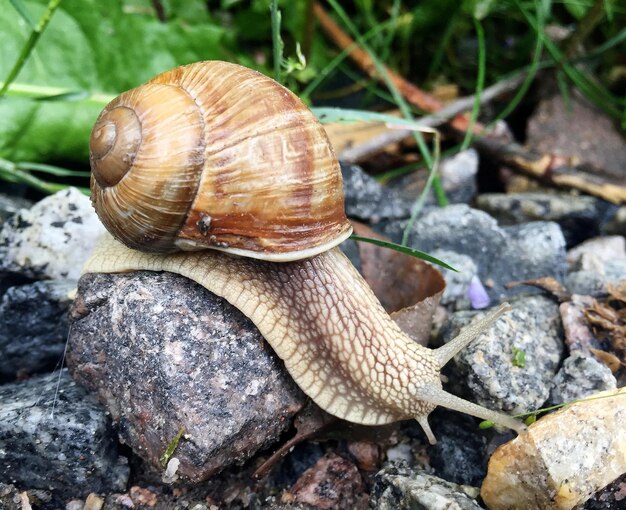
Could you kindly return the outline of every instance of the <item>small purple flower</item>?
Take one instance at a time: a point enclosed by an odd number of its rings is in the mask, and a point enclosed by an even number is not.
[[[471,280],[467,292],[467,297],[469,298],[472,309],[483,309],[488,307],[490,303],[490,299],[488,295],[486,290],[478,277],[479,276],[474,275]]]

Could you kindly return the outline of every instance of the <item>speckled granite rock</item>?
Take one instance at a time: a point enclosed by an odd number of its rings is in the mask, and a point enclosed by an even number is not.
[[[49,279],[78,278],[81,268],[96,240],[105,231],[91,205],[89,198],[74,188],[68,188],[42,200],[29,209],[22,210],[14,215],[5,223],[0,231],[0,272],[11,272],[37,279]]]
[[[584,398],[601,391],[616,389],[617,382],[610,369],[605,365],[593,357],[575,353],[565,359],[562,366],[554,378],[550,396],[550,402],[555,405]]]
[[[85,497],[89,492],[116,491],[124,490],[128,479],[129,469],[125,458],[118,456],[116,440],[103,408],[64,372],[60,376],[36,377],[24,382],[0,385],[0,479],[13,484],[20,490],[40,490],[46,492],[40,496],[49,500],[51,506],[43,505],[36,508],[63,508],[66,500],[76,497]]]
[[[517,286],[510,289],[505,288],[505,284],[511,281],[551,276],[562,282],[565,274],[565,241],[558,225],[551,222],[534,222],[508,227],[500,227],[494,218],[485,213],[462,204],[457,204],[441,209],[433,209],[427,212],[417,220],[410,234],[408,244],[423,251],[447,250],[470,257],[477,266],[479,278],[485,285],[492,301],[498,301],[522,294],[527,295],[537,294],[542,291],[529,286]],[[407,222],[403,220],[395,220],[385,224],[385,232],[394,242],[399,242]]]
[[[624,402],[626,392],[625,388],[593,395],[598,396],[613,395],[613,398],[604,398],[580,402],[543,417],[516,438],[498,448],[489,461],[488,472],[481,490],[481,495],[490,510],[526,510],[530,508],[539,508],[547,510],[569,510],[582,503],[594,493],[626,472],[626,406]]]
[[[66,344],[68,328],[67,312],[72,301],[71,294],[76,289],[76,280],[53,280],[33,283],[9,288],[0,301],[0,350],[3,354],[0,358],[0,381],[14,380],[18,375],[25,376],[46,369],[50,369],[60,362]]]
[[[478,491],[470,487],[465,490],[460,486],[437,477],[402,466],[390,464],[376,474],[370,497],[370,508],[374,510],[411,510],[415,509],[434,510],[477,510],[481,508],[474,499]],[[474,497],[469,496],[467,492],[474,492]]]
[[[530,296],[511,301],[512,311],[508,312],[493,326],[454,358],[446,373],[451,374],[451,383],[465,387],[472,393],[471,400],[489,408],[499,409],[512,414],[522,413],[540,407],[548,398],[552,380],[558,368],[563,348],[562,333],[558,305],[546,297]],[[476,313],[457,312],[452,314],[448,323],[442,331],[442,337],[447,341],[457,335],[461,327],[469,323]],[[515,349],[524,352],[525,362],[523,367],[514,362]]]
[[[119,428],[120,437],[139,455],[158,468],[159,458],[181,427],[187,431],[174,453],[181,463],[177,475],[194,480],[201,480],[229,465],[244,462],[260,449],[271,445],[290,424],[290,418],[303,404],[304,396],[281,367],[281,363],[250,321],[232,306],[186,278],[168,273],[139,272],[119,275],[87,275],[81,278],[75,303],[67,359],[74,377],[99,395]]]

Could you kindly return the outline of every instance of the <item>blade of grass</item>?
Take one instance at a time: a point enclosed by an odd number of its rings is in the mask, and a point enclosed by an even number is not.
[[[419,250],[391,242],[373,238],[364,237],[353,234],[349,237],[356,241],[364,242],[391,249],[440,266],[453,271],[458,272],[458,270],[441,260],[426,253]]]
[[[91,173],[90,171],[73,170],[51,165],[32,162],[21,162],[15,163],[15,167],[21,170],[39,172],[62,177],[90,177]]]
[[[469,121],[469,125],[462,142],[460,151],[466,150],[470,145],[472,141],[474,128],[480,111],[480,96],[484,88],[486,69],[486,54],[484,30],[481,21],[474,16],[473,20],[478,43],[478,70],[472,110]]]
[[[55,11],[58,7],[61,1],[62,0],[50,0],[44,12],[36,25],[32,30],[15,63],[8,75],[0,91],[0,98],[4,95],[8,89],[9,85],[13,82],[20,72],[38,41],[41,35],[47,26]]]
[[[16,164],[7,160],[0,159],[0,178],[9,182],[20,183],[25,184],[46,193],[53,193],[67,188],[68,186],[63,184],[53,183],[45,181],[34,176],[28,172],[18,168]],[[89,195],[89,189],[81,187],[77,188],[84,194]]]
[[[395,102],[406,119],[413,119],[411,109],[391,79],[385,67],[363,39],[359,31],[343,9],[336,0],[328,0],[329,3],[356,40],[361,48],[367,52],[375,66],[378,73],[382,78],[393,97]],[[443,206],[447,205],[447,201],[440,181],[433,171],[433,158],[428,148],[424,139],[418,132],[414,132],[413,134],[421,154],[432,174],[432,178],[429,179],[418,201],[426,196],[431,186],[439,188],[437,193],[438,198],[443,199],[439,204]]]
[[[83,101],[94,104],[104,106],[112,100],[116,96],[111,94],[93,93],[91,94],[84,91],[74,91],[58,87],[51,87],[13,82],[8,87],[6,96],[41,100],[62,100]],[[0,82],[0,87],[4,87],[5,82]]]
[[[411,215],[403,232],[402,240],[402,244],[405,245],[408,243],[409,236],[417,218],[422,209],[432,185],[433,181],[437,175],[437,173],[440,157],[440,143],[438,131],[432,129],[431,131],[434,135],[433,143],[434,145],[434,157],[432,165],[429,168],[429,172],[428,177],[423,189],[418,198],[412,207]],[[445,198],[437,195],[437,188],[433,188],[438,199]],[[421,128],[425,131],[429,130],[426,128]]]

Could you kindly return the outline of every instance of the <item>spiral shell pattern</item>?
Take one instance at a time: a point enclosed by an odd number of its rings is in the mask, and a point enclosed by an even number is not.
[[[291,92],[266,76],[238,65],[217,61],[208,61],[175,68],[116,98],[103,110],[94,127],[91,138],[92,202],[103,223],[114,236],[128,246],[145,251],[163,252],[212,248],[266,260],[285,261],[312,256],[338,244],[350,235],[351,227],[345,216],[341,172],[324,129],[306,106]]]

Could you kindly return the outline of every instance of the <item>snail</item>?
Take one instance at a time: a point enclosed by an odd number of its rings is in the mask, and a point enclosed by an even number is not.
[[[306,106],[290,91],[262,74],[231,63],[208,61],[175,68],[116,98],[102,111],[93,128],[90,144],[92,205],[111,236],[104,237],[95,249],[82,272],[170,271],[190,278],[231,303],[249,317],[282,360],[295,382],[312,400],[328,413],[355,423],[377,425],[413,418],[422,426],[431,444],[436,441],[426,418],[438,404],[520,431],[525,427],[512,417],[466,401],[443,390],[439,370],[508,308],[506,304],[465,328],[456,339],[435,350],[420,346],[401,331],[385,311],[361,276],[337,246],[353,231],[345,213],[340,168],[324,129]]]

